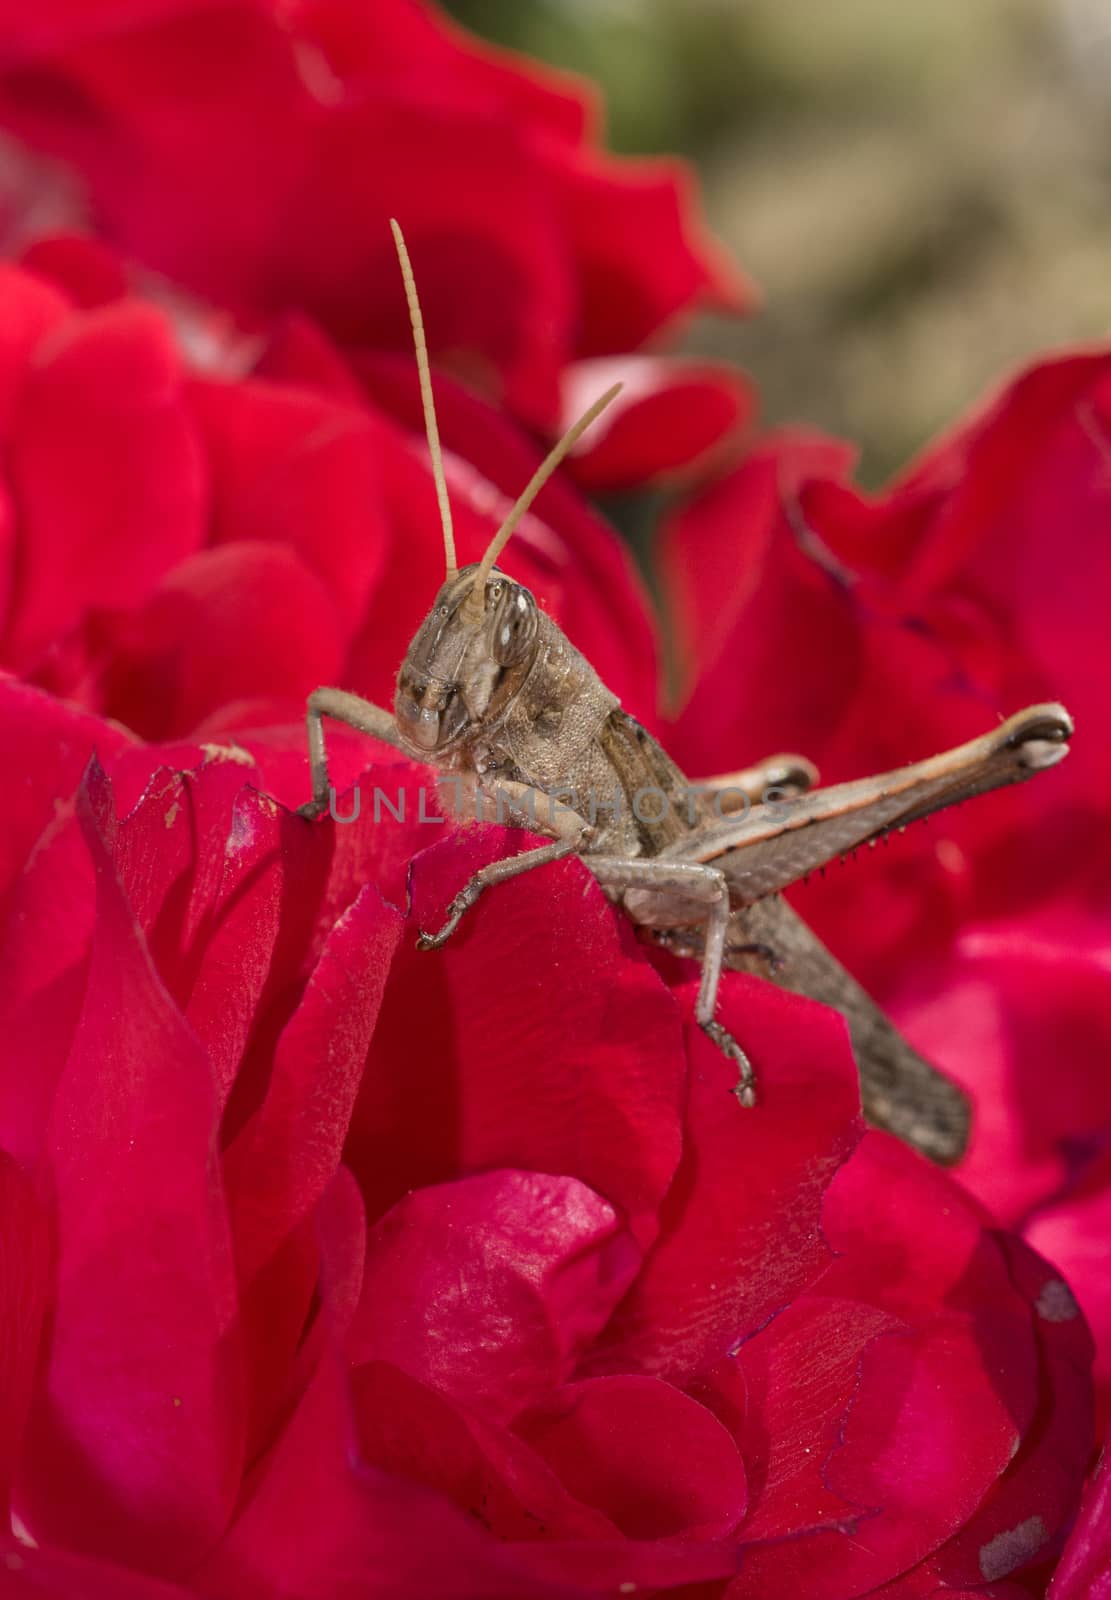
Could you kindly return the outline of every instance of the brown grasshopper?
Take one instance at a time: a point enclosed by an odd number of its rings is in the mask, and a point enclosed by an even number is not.
[[[896,771],[811,792],[817,773],[803,757],[779,756],[693,787],[656,741],[628,714],[528,591],[494,565],[513,531],[557,465],[617,392],[604,394],[558,443],[531,479],[478,563],[458,570],[420,309],[404,239],[392,222],[412,323],[426,427],[446,555],[446,578],[409,648],[397,678],[394,714],[340,689],[320,688],[309,697],[307,719],[313,798],[301,811],[312,818],[328,808],[331,793],[321,719],[337,719],[467,783],[471,805],[481,817],[485,798],[501,819],[549,836],[552,842],[485,866],[455,895],[439,931],[420,935],[420,948],[441,946],[486,888],[573,854],[581,859],[607,896],[655,939],[702,963],[695,1019],[738,1069],[737,1098],[746,1108],[757,1102],[754,1071],[744,1051],[714,1015],[723,967],[762,973],[782,987],[835,1006],[849,1023],[867,1116],[942,1164],[958,1160],[968,1140],[969,1108],[965,1094],[922,1058],[777,893],[815,868],[948,805],[1031,776],[1063,759],[1073,724],[1059,704],[1031,706],[974,741]]]

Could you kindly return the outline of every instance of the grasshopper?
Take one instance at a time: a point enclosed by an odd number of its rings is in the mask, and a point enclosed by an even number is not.
[[[307,725],[313,796],[300,813],[318,817],[332,797],[322,720],[334,718],[466,783],[470,806],[481,816],[484,798],[512,823],[548,837],[549,842],[482,867],[454,898],[438,931],[420,934],[420,948],[441,946],[485,890],[567,856],[579,857],[607,896],[654,940],[701,962],[695,1020],[737,1069],[736,1095],[743,1108],[756,1105],[757,1087],[752,1062],[714,1014],[723,967],[752,972],[838,1009],[847,1020],[861,1077],[864,1114],[942,1165],[959,1160],[967,1142],[971,1112],[965,1094],[920,1056],[790,907],[777,898],[779,891],[826,862],[950,804],[1031,777],[1065,757],[1072,720],[1057,703],[1031,706],[970,743],[889,773],[815,790],[816,770],[802,757],[780,755],[693,787],[657,742],[627,713],[528,590],[495,566],[502,550],[543,484],[617,391],[610,390],[567,432],[536,471],[478,563],[458,569],[419,300],[403,236],[392,223],[412,325],[427,437],[445,547],[446,577],[399,670],[393,714],[339,688],[319,688],[308,698]]]

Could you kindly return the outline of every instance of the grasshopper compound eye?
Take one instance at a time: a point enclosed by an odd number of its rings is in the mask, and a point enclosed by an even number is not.
[[[536,602],[528,590],[517,584],[507,582],[491,585],[487,593],[487,602],[489,609],[489,648],[492,659],[501,667],[513,666],[527,656],[536,638],[538,626]]]

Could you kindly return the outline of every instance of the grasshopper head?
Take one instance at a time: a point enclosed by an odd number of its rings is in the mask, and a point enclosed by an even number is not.
[[[395,699],[395,716],[401,738],[414,754],[426,758],[457,746],[477,725],[495,723],[531,667],[538,630],[538,610],[531,593],[496,569],[495,561],[541,488],[583,433],[618,392],[620,384],[610,389],[566,432],[539,467],[497,531],[480,562],[458,570],[451,515],[439,440],[424,331],[412,270],[400,227],[391,222],[409,305],[427,436],[444,540],[446,576],[432,608],[412,642],[398,676]]]
[[[413,754],[426,759],[460,744],[475,727],[494,724],[519,689],[533,661],[538,633],[538,609],[531,592],[493,567],[484,579],[481,605],[474,592],[481,566],[474,564],[448,576],[412,642],[398,675],[395,698],[395,717],[400,735]]]

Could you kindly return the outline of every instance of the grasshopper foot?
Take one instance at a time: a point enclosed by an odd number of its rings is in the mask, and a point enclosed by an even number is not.
[[[727,1058],[735,1064],[738,1070],[738,1082],[731,1091],[743,1108],[750,1109],[756,1105],[755,1076],[751,1062],[741,1047],[721,1023],[711,1019],[700,1024],[707,1037],[713,1041]]]
[[[312,821],[320,817],[328,808],[328,799],[319,800],[315,799],[304,803],[296,809],[296,815]]]
[[[421,929],[417,942],[417,950],[425,951],[441,947],[453,934],[466,911],[476,902],[481,891],[481,885],[469,884],[455,897],[448,907],[446,918],[441,928],[436,933],[428,933]]]

